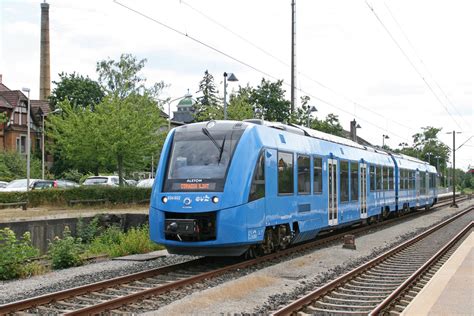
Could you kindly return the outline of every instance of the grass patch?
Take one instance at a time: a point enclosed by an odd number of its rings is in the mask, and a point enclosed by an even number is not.
[[[100,235],[93,239],[86,252],[91,255],[106,254],[112,257],[116,257],[134,254],[145,253],[157,250],[163,249],[163,247],[151,241],[149,235],[149,225],[142,225],[144,226],[129,229],[127,232],[122,232],[120,228],[113,226],[108,228]]]

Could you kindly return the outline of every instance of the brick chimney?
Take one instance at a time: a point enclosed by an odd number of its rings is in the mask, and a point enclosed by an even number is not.
[[[40,54],[40,83],[39,100],[47,100],[50,95],[51,84],[50,71],[50,51],[49,28],[49,4],[44,1],[41,5],[41,31]]]

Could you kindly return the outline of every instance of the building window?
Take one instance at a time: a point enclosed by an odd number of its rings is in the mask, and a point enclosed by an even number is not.
[[[348,161],[341,161],[340,164],[340,198],[341,202],[345,202],[349,200],[349,165]]]
[[[293,155],[294,154],[282,152],[278,152],[278,194],[293,194],[294,192]]]
[[[357,201],[358,199],[359,192],[358,191],[359,187],[358,182],[358,172],[359,164],[356,162],[351,162],[350,165],[351,181],[351,200],[353,201]]]
[[[264,197],[265,195],[265,171],[264,173],[265,168],[264,151],[262,151],[258,159],[255,169],[253,178],[249,197],[249,201],[253,201]]]
[[[313,183],[313,187],[314,193],[322,193],[322,158],[318,157],[314,157],[313,164],[313,178],[314,176]]]
[[[24,154],[26,153],[26,135],[22,135],[16,139],[16,149],[19,153]]]
[[[298,155],[297,161],[298,179],[298,193],[301,194],[310,194],[310,181],[311,183],[310,174],[310,160],[309,156]]]
[[[376,178],[375,167],[374,165],[370,165],[370,189],[371,191],[375,191],[376,189]]]
[[[383,170],[381,166],[377,166],[376,169],[376,190],[382,190],[382,183],[383,179],[382,170]]]

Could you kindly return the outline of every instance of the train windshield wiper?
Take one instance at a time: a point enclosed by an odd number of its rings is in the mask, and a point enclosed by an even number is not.
[[[212,136],[208,130],[208,129],[204,127],[203,126],[202,131],[213,143],[216,147],[218,150],[220,154],[222,150],[221,147]]]
[[[224,149],[224,147],[226,139],[226,135],[225,135],[221,146],[220,149],[218,163],[219,164],[221,160]]]

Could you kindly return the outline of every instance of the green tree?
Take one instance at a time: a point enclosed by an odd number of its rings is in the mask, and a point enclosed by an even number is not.
[[[218,95],[218,91],[214,82],[214,77],[206,70],[202,79],[199,84],[199,92],[202,93],[202,96],[197,98],[197,102],[195,106],[195,119],[197,122],[210,120],[215,119],[223,119],[223,107],[219,102]]]
[[[107,124],[106,118],[101,117],[92,111],[90,107],[82,108],[74,108],[69,101],[65,100],[57,105],[62,109],[62,114],[48,117],[47,123],[48,135],[54,140],[53,147],[57,157],[60,157],[60,162],[83,173],[91,172],[97,175],[102,171],[107,169],[109,159],[108,154],[105,148],[105,141],[102,137],[103,126]],[[97,104],[96,111],[100,106],[102,104]]]
[[[310,107],[308,104],[310,100],[310,96],[302,96],[300,97],[301,103],[301,107],[297,107],[293,113],[291,115],[291,122],[295,124],[300,125],[306,126],[308,122],[308,116],[310,115],[309,111]],[[318,119],[314,119],[310,117],[310,126],[312,126],[313,122]]]
[[[150,87],[145,87],[146,79],[139,74],[146,64],[146,59],[139,60],[134,56],[130,54],[121,54],[119,62],[111,59],[99,61],[97,64],[96,70],[99,76],[99,83],[106,94],[122,99],[131,94],[147,94],[152,97],[157,97],[167,85],[162,81],[154,84]]]
[[[251,98],[251,91],[252,91],[251,87],[247,86],[248,87],[240,87],[236,94],[231,94],[230,99],[228,106],[228,118],[232,120],[238,120],[240,121],[246,119],[250,119],[254,117],[254,110],[250,100]]]
[[[342,137],[345,137],[344,132],[337,115],[331,113],[326,116],[325,121],[319,120],[316,118],[312,121],[311,126],[314,129],[330,134]]]
[[[413,145],[410,146],[405,143],[400,144],[403,148],[396,151],[414,157],[418,158],[427,162],[434,166],[437,166],[439,161],[440,170],[446,169],[446,168],[450,153],[450,148],[438,139],[438,135],[442,128],[437,128],[429,126],[425,127],[422,127],[422,132],[417,133],[412,136],[413,140]]]
[[[121,184],[126,170],[134,170],[143,169],[146,165],[142,157],[158,153],[162,146],[162,137],[160,137],[160,128],[167,124],[162,117],[159,109],[153,99],[148,95],[131,94],[126,99],[122,100],[115,97],[106,97],[96,110],[99,120],[105,119],[106,121],[101,131],[101,137],[105,144],[104,148],[111,156],[112,161],[116,164]]]
[[[290,101],[286,100],[284,96],[286,91],[282,89],[283,80],[279,80],[275,82],[266,81],[263,77],[260,84],[257,88],[252,90],[250,101],[251,104],[255,104],[257,108],[259,108],[265,119],[269,121],[288,122],[290,119]]]
[[[60,79],[58,82],[54,81],[53,82],[56,86],[52,91],[50,98],[49,96],[50,106],[54,109],[57,107],[58,103],[65,100],[69,101],[73,107],[80,107],[84,108],[89,106],[93,109],[96,104],[100,103],[104,95],[104,93],[98,83],[89,78],[75,73],[69,74],[63,72],[59,74]]]
[[[0,180],[5,181],[9,181],[20,178],[26,178],[26,156],[21,154],[16,151],[2,151],[0,154]],[[32,156],[32,158],[30,162],[31,178],[41,178],[41,161],[36,158]]]

